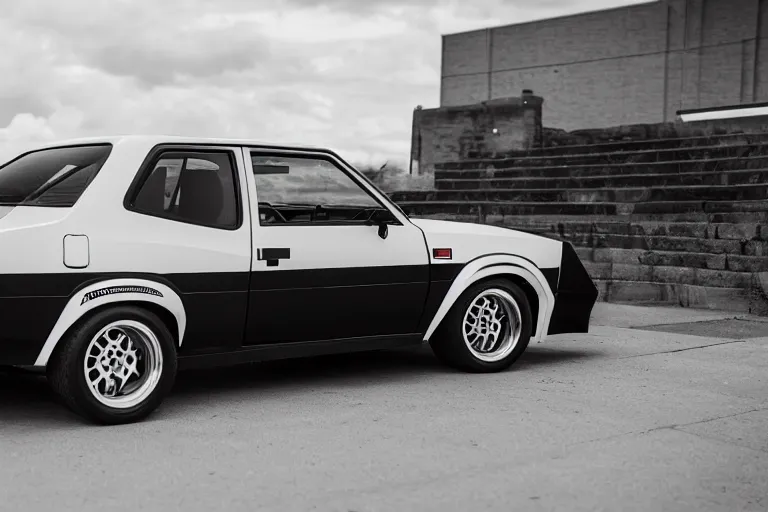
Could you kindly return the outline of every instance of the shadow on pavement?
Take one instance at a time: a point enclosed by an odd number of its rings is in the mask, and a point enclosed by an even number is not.
[[[346,386],[364,386],[373,384],[418,379],[431,374],[456,374],[455,370],[446,367],[437,360],[427,346],[413,349],[408,349],[326,356],[302,359],[277,361],[206,370],[191,370],[179,374],[174,392],[175,395],[193,394],[202,389],[229,389],[238,390],[258,388],[275,390],[285,386],[294,389],[299,386],[313,387],[335,383]],[[575,349],[563,350],[544,349],[532,345],[508,371],[526,370],[543,365],[552,365],[592,357],[599,354]]]
[[[430,376],[448,375],[460,373],[444,366],[436,359],[428,346],[411,349],[337,355],[259,363],[203,370],[180,371],[169,401],[173,403],[171,408],[176,414],[187,405],[204,399],[208,393],[215,392],[218,398],[227,399],[227,394],[289,391],[299,393],[318,387],[356,387],[424,379]],[[53,427],[72,428],[84,423],[57,402],[43,376],[0,370],[0,430],[11,425],[17,430],[20,422],[34,428]],[[564,364],[581,359],[594,357],[599,354],[575,349],[554,349],[531,346],[509,371],[528,371],[540,366]]]
[[[11,371],[0,370],[0,433],[7,427],[12,427],[17,431],[20,424],[24,426],[39,423],[44,424],[46,428],[59,427],[65,428],[79,425],[80,421],[66,409],[57,402],[47,383],[46,379],[42,376]]]
[[[341,382],[345,385],[358,385],[363,386],[369,383],[415,378],[430,373],[443,373],[447,371],[434,357],[429,350],[421,348],[374,352],[346,354],[297,359],[291,359],[203,370],[190,370],[179,374],[174,394],[194,393],[197,389],[221,389],[267,388],[274,390],[284,387],[327,385],[330,381]]]

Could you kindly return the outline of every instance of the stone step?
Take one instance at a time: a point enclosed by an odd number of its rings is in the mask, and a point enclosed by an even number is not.
[[[768,311],[765,301],[758,290],[752,289],[716,287],[709,287],[678,283],[663,283],[611,280],[595,280],[599,292],[598,300],[603,302],[622,303],[664,303],[699,309],[708,309],[758,315],[765,315]]]
[[[641,203],[587,203],[487,201],[483,202],[451,201],[430,201],[425,199],[428,193],[424,191],[423,195],[409,195],[410,200],[407,201],[397,193],[392,195],[394,201],[410,215],[421,217],[428,215],[479,215],[483,223],[486,215],[518,216],[579,215],[631,217],[632,219],[661,220],[675,219],[696,221],[701,219],[721,223],[734,223],[747,221],[764,222],[768,216],[768,201],[745,201],[738,203],[731,201],[660,201]]]
[[[509,152],[506,156],[511,158],[526,156],[543,156],[568,155],[631,151],[647,149],[661,150],[661,149],[706,147],[718,145],[736,145],[757,143],[768,140],[768,133],[735,133],[734,134],[712,135],[703,136],[637,140],[628,140],[586,144],[536,147],[524,150]]]
[[[679,236],[703,238],[715,238],[707,236],[718,229],[705,222],[672,222],[650,221],[626,221],[606,220],[612,217],[596,217],[596,220],[574,220],[562,221],[555,219],[551,221],[543,220],[538,216],[525,217],[497,216],[488,215],[485,219],[486,224],[515,229],[540,232],[544,234],[569,235],[594,233],[598,234],[615,234],[639,236]],[[741,233],[743,229],[730,230],[731,224],[719,224],[722,228],[724,233],[730,234]],[[757,231],[756,227],[751,231],[752,235]],[[749,236],[750,239],[759,237]]]
[[[493,189],[453,190],[441,189],[427,192],[419,191],[398,193],[399,201],[408,202],[423,200],[429,201],[478,202],[553,202],[576,203],[627,203],[695,201],[743,201],[768,200],[768,183],[758,184],[722,186],[667,186],[612,188],[548,189]]]
[[[752,288],[756,283],[754,273],[679,266],[646,265],[605,262],[583,262],[586,270],[594,280],[609,280],[662,283],[672,283],[721,288]]]
[[[749,212],[764,213],[768,207],[768,202],[763,200],[756,200],[752,201],[743,201],[739,202],[727,201],[707,201],[704,206],[705,211],[712,213],[719,213],[723,214],[730,213],[744,213]],[[730,222],[728,221],[714,221],[717,222]]]
[[[768,210],[768,201],[762,200],[735,202],[731,200],[723,201],[706,201],[696,200],[684,201],[649,201],[641,203],[616,203],[616,211],[620,214],[630,214],[636,217],[640,215],[645,216],[649,219],[653,219],[667,217],[672,214],[695,216],[701,212],[708,214],[721,214],[722,219],[726,219],[728,214],[743,214],[751,211],[756,215],[764,215]],[[714,220],[714,222],[732,222],[727,220]]]
[[[556,236],[562,240],[567,241],[578,247],[632,249],[638,249],[648,251],[658,251],[688,253],[727,254],[764,257],[768,256],[768,241],[762,240],[738,240],[716,239],[670,236],[642,236],[611,234],[593,234],[568,233]]]
[[[503,226],[514,229],[535,230],[544,233],[561,235],[570,234],[615,234],[637,236],[675,236],[696,238],[738,240],[761,240],[768,241],[768,225],[759,223],[746,223],[740,224],[722,223],[643,221],[622,222],[606,220],[587,221],[541,222],[522,222],[518,224],[512,222],[502,216],[487,216],[484,223]]]
[[[513,158],[479,159],[466,159],[456,162],[445,162],[436,164],[434,169],[445,170],[503,168],[576,165],[608,165],[622,163],[641,163],[665,161],[681,161],[707,159],[721,159],[763,156],[768,154],[768,138],[764,141],[750,144],[705,146],[693,148],[685,148],[645,149],[626,151],[598,153],[526,156]]]
[[[714,173],[726,171],[751,170],[759,170],[768,169],[768,156],[757,156],[759,157],[731,158],[714,160],[710,159],[703,159],[676,161],[665,161],[641,163],[627,163],[584,165],[568,165],[501,168],[488,168],[482,169],[461,167],[457,169],[443,170],[435,170],[435,180],[455,179],[541,178],[554,177],[567,178],[597,176],[611,176],[647,174]]]
[[[635,174],[600,176],[559,177],[540,177],[466,178],[456,179],[435,177],[435,189],[443,190],[508,189],[561,189],[672,186],[694,186],[699,185],[718,186],[768,183],[768,168],[761,169],[699,173]]]
[[[706,213],[702,211],[687,213],[657,214],[659,213],[643,214],[613,215],[609,216],[595,215],[541,215],[537,216],[523,215],[519,216],[513,215],[508,215],[493,219],[492,222],[512,226],[552,226],[562,222],[653,222],[676,223],[735,224],[768,224],[768,204],[766,204],[766,211],[758,212],[716,213]]]
[[[585,262],[608,263],[630,265],[657,265],[669,267],[683,267],[753,273],[768,272],[768,258],[760,256],[750,256],[731,254],[714,254],[667,251],[654,251],[639,249],[598,248],[574,247],[580,259]]]
[[[464,217],[479,216],[482,222],[486,215],[616,215],[617,204],[600,203],[526,202],[505,202],[493,201],[481,202],[420,200],[406,201],[399,199],[394,200],[409,215],[416,217],[423,217],[427,215],[466,216]]]

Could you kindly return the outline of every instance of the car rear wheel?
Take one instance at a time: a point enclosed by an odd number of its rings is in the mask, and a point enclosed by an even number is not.
[[[470,372],[496,372],[508,368],[520,357],[528,345],[532,331],[533,319],[530,305],[525,294],[519,286],[505,279],[493,279],[470,286],[455,303],[429,343],[439,360],[453,367]]]
[[[173,337],[164,322],[150,311],[132,306],[117,306],[99,312],[87,318],[73,329],[53,356],[48,369],[48,377],[54,391],[71,410],[92,421],[107,424],[117,424],[135,422],[144,419],[158,407],[172,387],[177,371],[176,349]]]

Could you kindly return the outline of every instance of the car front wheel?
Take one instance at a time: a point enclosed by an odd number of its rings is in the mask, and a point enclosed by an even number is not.
[[[519,286],[505,279],[493,279],[470,286],[455,303],[429,343],[437,357],[446,364],[465,371],[476,372],[496,372],[506,369],[516,361],[525,350],[529,342],[532,331],[533,319],[530,305],[525,294]]]
[[[92,421],[105,424],[117,424],[134,422],[144,419],[158,407],[172,386],[176,375],[177,363],[174,339],[164,322],[151,311],[132,306],[118,306],[95,313],[77,325],[62,342],[62,346],[54,353],[48,371],[48,378],[54,391],[71,410]]]

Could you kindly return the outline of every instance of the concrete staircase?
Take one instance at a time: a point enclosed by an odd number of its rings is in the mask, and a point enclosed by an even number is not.
[[[594,144],[546,147],[513,154],[501,159],[475,160],[438,164],[435,173],[435,190],[394,192],[391,197],[413,216],[492,224],[537,232],[572,242],[599,288],[601,300],[615,302],[677,303],[684,306],[768,314],[768,303],[764,290],[768,288],[768,133],[760,133],[610,142]]]

